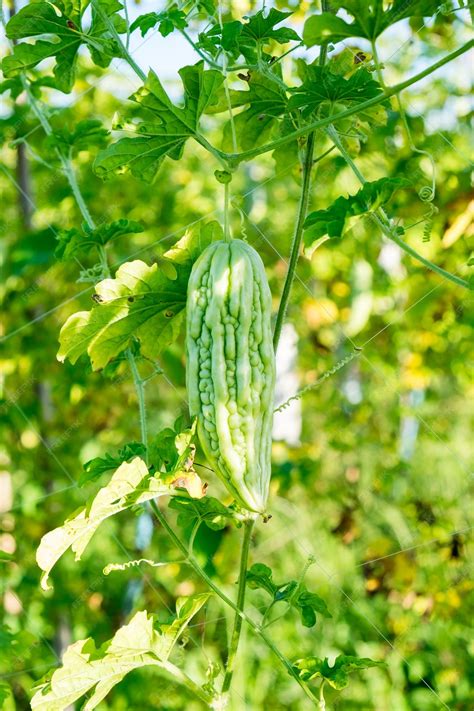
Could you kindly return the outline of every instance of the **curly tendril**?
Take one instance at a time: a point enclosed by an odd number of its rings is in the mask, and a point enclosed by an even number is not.
[[[421,201],[429,204],[429,209],[423,216],[424,225],[423,230],[423,236],[422,241],[426,243],[430,241],[435,217],[439,211],[437,207],[432,203],[435,196],[434,173],[432,186],[426,185],[419,190],[418,195]],[[428,154],[432,162],[434,167],[434,162],[431,154]]]

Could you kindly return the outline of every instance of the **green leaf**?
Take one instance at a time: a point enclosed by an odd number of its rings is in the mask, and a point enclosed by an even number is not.
[[[118,34],[124,34],[127,30],[127,23],[118,13],[123,9],[123,5],[117,0],[95,0],[91,3],[92,11],[92,20],[90,28],[85,40],[94,63],[103,68],[108,67],[112,59],[122,55],[122,51],[117,41],[114,36],[113,27]]]
[[[361,69],[355,72],[348,78],[332,73],[328,68],[311,65],[307,68],[307,79],[298,87],[291,89],[292,95],[288,103],[288,110],[301,109],[303,117],[307,118],[319,108],[323,102],[329,102],[331,109],[334,104],[338,103],[337,112],[358,103],[365,101],[381,94],[383,90],[379,83],[373,79],[370,73],[365,69]]]
[[[180,417],[175,423],[173,428],[165,428],[150,442],[148,456],[152,468],[160,472],[166,472],[175,487],[187,489],[190,496],[198,498],[202,497],[206,491],[194,468],[194,461],[196,448],[194,443],[196,435],[196,421],[189,427],[184,427],[184,418]]]
[[[278,590],[278,586],[273,581],[272,577],[273,573],[271,569],[264,564],[257,563],[252,565],[250,569],[247,572],[247,584],[252,589],[264,589],[274,598]]]
[[[212,497],[206,497],[199,499],[187,498],[176,496],[169,500],[170,508],[178,511],[178,524],[183,527],[193,526],[198,520],[202,520],[211,530],[222,530],[229,524],[229,520],[235,519],[235,513],[232,509],[228,508],[216,499]]]
[[[156,437],[151,442],[149,448],[149,458],[151,463],[158,472],[164,470],[168,472],[178,472],[183,466],[188,458],[194,459],[195,448],[193,443],[196,426],[194,422],[191,428],[184,428],[179,420],[175,423],[174,428],[166,428],[160,431]]]
[[[240,39],[240,47],[255,47],[259,44],[264,44],[272,40],[280,44],[284,44],[293,40],[300,41],[300,37],[293,29],[286,27],[275,29],[277,25],[290,16],[293,12],[283,12],[271,7],[266,17],[263,9],[258,12],[254,15],[246,18],[248,22],[244,24]]]
[[[320,677],[335,689],[340,690],[348,686],[349,680],[348,675],[356,671],[359,671],[373,667],[384,666],[384,662],[376,661],[366,658],[361,658],[353,656],[339,655],[330,667],[328,658],[322,659],[315,657],[309,657],[297,660],[293,666],[302,680],[307,681]]]
[[[60,126],[54,130],[54,133],[47,137],[45,143],[48,148],[56,148],[66,155],[71,148],[76,153],[83,150],[88,150],[92,147],[104,147],[107,143],[107,139],[109,135],[109,131],[105,129],[101,121],[91,119],[79,121],[72,130],[67,127]]]
[[[216,23],[208,30],[199,34],[198,39],[197,46],[202,49],[215,58],[223,51],[227,53],[227,58],[235,61],[241,55],[239,40],[241,34],[244,26],[240,21],[235,20],[220,24]]]
[[[7,699],[11,697],[12,693],[10,686],[5,682],[0,682],[0,709],[3,708],[3,702],[7,700]]]
[[[169,657],[174,646],[191,620],[209,599],[210,594],[202,594],[186,598],[178,598],[176,605],[176,615],[170,624],[158,624],[156,618],[145,611],[137,612],[127,625],[120,628],[111,639],[98,648],[90,637],[79,641],[69,646],[64,654],[62,667],[54,672],[50,680],[39,686],[31,702],[32,711],[61,711],[88,693],[88,697],[82,711],[90,711],[98,706],[114,686],[118,683],[131,671],[148,665],[163,668]]]
[[[263,145],[280,126],[280,117],[284,115],[287,109],[287,98],[284,89],[275,82],[269,81],[268,77],[256,71],[251,73],[248,80],[249,90],[245,92],[239,92],[239,105],[248,105],[245,110],[234,116],[233,121],[239,148],[245,150],[258,146]],[[231,121],[225,126],[224,144],[225,148],[233,149],[232,140]]]
[[[130,33],[139,28],[143,38],[148,31],[158,25],[159,32],[164,37],[168,36],[176,29],[185,29],[187,26],[186,14],[173,5],[170,9],[162,12],[152,12],[141,15],[130,25]]]
[[[273,599],[272,604],[284,601],[299,612],[303,625],[307,627],[313,627],[316,623],[316,612],[327,618],[332,617],[327,608],[325,601],[316,594],[308,591],[305,585],[294,580],[278,585],[273,581],[273,574],[271,568],[263,564],[256,563],[247,572],[247,582],[250,588],[255,589],[263,589],[270,594]]]
[[[362,31],[357,23],[349,24],[341,18],[330,13],[322,13],[322,14],[310,16],[305,22],[303,30],[303,41],[308,48],[317,45],[321,45],[329,42],[334,43],[350,37],[363,36]]]
[[[389,201],[397,189],[409,186],[411,182],[403,178],[391,178],[387,177],[372,182],[368,182],[354,195],[346,197],[339,197],[326,209],[311,212],[307,217],[304,224],[304,244],[306,248],[311,249],[316,240],[327,235],[330,238],[339,238],[343,235],[347,221],[351,217],[361,215],[375,210]]]
[[[96,531],[104,520],[126,509],[157,497],[174,493],[173,486],[161,479],[150,475],[148,468],[143,460],[136,456],[130,463],[125,462],[115,471],[108,484],[100,489],[94,498],[59,527],[49,532],[42,538],[36,554],[36,560],[43,573],[40,584],[45,589],[49,589],[48,580],[50,571],[62,555],[70,548],[75,554],[75,561],[79,559]]]
[[[314,626],[317,620],[316,613],[318,613],[327,618],[333,617],[330,613],[324,600],[316,594],[308,591],[304,585],[300,584],[295,597],[291,599],[291,604],[300,611],[303,626],[310,628]]]
[[[242,54],[249,63],[257,63],[258,47],[262,56],[262,48],[272,42],[280,44],[285,44],[291,41],[300,41],[300,37],[293,28],[284,27],[276,29],[277,25],[290,16],[292,12],[284,12],[271,8],[266,16],[263,9],[251,16],[245,16],[246,23],[235,20],[222,23],[216,23],[208,30],[199,34],[198,47],[209,53],[212,57],[216,58],[224,51],[232,61],[237,60]]]
[[[60,332],[60,347],[57,357],[61,362],[67,358],[74,364],[82,354],[88,353],[94,370],[101,369],[113,358],[127,348],[134,337],[139,340],[142,354],[153,359],[177,337],[182,324],[186,299],[186,291],[190,268],[177,264],[175,280],[169,279],[154,263],[151,267],[139,260],[122,264],[113,279],[106,279],[96,284],[95,305],[90,311],[77,312],[68,318]]]
[[[11,94],[11,98],[15,100],[22,93],[24,89],[20,76],[15,76],[15,77],[1,81],[0,82],[0,95],[10,90]]]
[[[129,171],[136,177],[149,182],[153,181],[162,162],[167,156],[175,160],[181,158],[187,139],[196,134],[200,117],[215,101],[216,93],[222,84],[223,76],[219,71],[205,69],[202,61],[195,65],[182,68],[179,72],[183,83],[184,95],[184,103],[182,107],[172,103],[156,74],[151,70],[146,82],[130,99],[137,104],[146,120],[139,123],[121,123],[118,127],[141,135],[135,138],[124,138],[99,153],[94,164],[96,174],[105,179],[115,173],[124,173]]]
[[[41,1],[28,4],[12,17],[7,25],[7,36],[14,41],[41,36],[49,37],[51,39],[40,39],[33,43],[20,43],[15,46],[12,54],[3,60],[2,69],[7,78],[14,77],[33,68],[43,60],[52,56],[57,60],[53,70],[56,88],[66,93],[70,92],[74,84],[79,46],[84,43],[88,46],[93,62],[102,67],[107,67],[114,56],[121,56],[121,50],[111,31],[109,23],[113,25],[118,33],[126,32],[126,22],[117,14],[123,7],[118,0],[95,0],[92,7],[92,21],[89,31],[85,33],[81,25],[81,18],[87,3],[82,8],[79,0],[68,2],[58,0],[53,4]]]
[[[125,444],[118,452],[115,457],[107,453],[104,457],[97,457],[83,464],[84,471],[79,478],[78,485],[81,487],[87,483],[97,480],[105,472],[118,468],[124,462],[129,461],[137,456],[143,458],[146,456],[146,447],[140,442],[133,442]]]
[[[184,236],[164,254],[164,257],[171,260],[175,263],[191,266],[204,250],[208,246],[213,242],[223,239],[223,231],[221,225],[216,221],[211,221],[207,223],[201,222],[187,230]]]
[[[32,44],[28,43],[20,43],[15,46],[12,55],[6,57],[2,63],[2,68],[6,77],[14,77],[33,68],[44,59],[50,57],[55,57],[56,61],[54,72],[57,88],[67,93],[71,90],[74,82],[77,57],[77,52],[82,42],[80,19],[80,5],[77,1],[71,8],[71,12],[67,14],[65,4],[59,0],[54,6],[47,2],[32,2],[23,7],[9,21],[6,28],[7,36],[12,40],[16,41],[26,38],[47,35],[51,36],[51,41],[42,39]]]
[[[82,232],[75,228],[68,230],[61,230],[57,236],[59,243],[55,251],[55,256],[62,260],[67,260],[75,257],[79,254],[89,253],[93,249],[106,244],[110,241],[118,238],[126,234],[139,233],[143,231],[143,226],[138,222],[125,219],[120,219],[109,223],[104,223],[93,229],[84,224]]]
[[[350,37],[362,37],[373,41],[390,26],[401,20],[411,17],[424,17],[433,15],[439,8],[441,4],[438,0],[415,0],[408,2],[404,0],[394,0],[387,10],[383,11],[381,0],[367,0],[363,2],[359,0],[332,0],[331,8],[336,11],[341,8],[347,11],[355,20],[351,23],[347,22],[338,16],[327,12],[309,17],[304,26],[303,40],[308,48],[330,42],[335,43]]]

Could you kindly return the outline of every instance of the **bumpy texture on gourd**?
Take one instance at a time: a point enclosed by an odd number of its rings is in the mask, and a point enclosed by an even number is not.
[[[271,437],[274,399],[275,363],[271,329],[271,295],[262,260],[253,248],[241,240],[234,239],[229,242],[217,241],[208,246],[195,263],[189,280],[187,308],[187,389],[191,416],[197,416],[197,428],[200,441],[209,463],[241,505],[252,511],[261,512],[265,510],[271,473]]]

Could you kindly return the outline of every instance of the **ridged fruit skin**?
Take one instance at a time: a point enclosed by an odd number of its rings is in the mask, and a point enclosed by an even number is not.
[[[186,343],[187,357],[187,389],[191,416],[196,417],[199,440],[210,464],[241,506],[251,511],[261,513],[265,511],[271,474],[271,441],[274,403],[275,361],[271,328],[271,295],[263,263],[258,253],[243,240],[234,239],[228,242],[222,240],[211,243],[194,264],[188,285]]]

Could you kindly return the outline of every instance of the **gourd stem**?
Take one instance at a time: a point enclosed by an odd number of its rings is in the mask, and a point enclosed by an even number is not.
[[[240,567],[237,600],[237,605],[238,611],[235,615],[233,629],[222,690],[223,694],[229,691],[231,685],[240,638],[243,620],[240,613],[244,610],[245,597],[247,578],[247,572],[249,551],[252,531],[256,520],[252,518],[246,521],[245,524],[240,563]]]
[[[230,242],[231,238],[229,226],[229,183],[225,182],[224,187],[224,239],[226,242]]]
[[[385,212],[382,208],[378,208],[370,215],[371,219],[375,222],[385,236],[397,244],[399,247],[413,258],[419,261],[429,269],[437,273],[444,278],[454,283],[459,286],[469,289],[469,285],[467,281],[445,270],[421,255],[413,248],[404,241],[391,227],[390,221]],[[336,130],[331,126],[327,128],[327,133],[340,152],[343,157],[363,186],[367,181],[345,149]]]
[[[303,227],[306,215],[309,199],[309,195],[311,171],[313,163],[314,143],[314,132],[308,136],[303,166],[303,181],[298,210],[297,219],[293,236],[288,268],[276,320],[273,339],[273,344],[276,351],[280,337],[283,323],[286,313],[291,289],[294,279],[303,233]]]
[[[288,659],[283,655],[263,629],[249,617],[219,588],[202,568],[193,556],[189,554],[186,544],[177,536],[154,500],[150,504],[150,505],[156,517],[178,549],[185,555],[188,563],[194,571],[222,601],[234,610],[264,642],[281,662],[288,672],[297,682],[311,701],[317,702],[316,698],[303,680],[299,678],[298,674]]]
[[[79,188],[70,155],[66,157],[57,147],[55,151],[61,163],[65,175],[69,183],[75,199],[81,213],[85,221],[90,228],[94,229],[95,225]],[[39,102],[33,94],[25,77],[21,74],[21,81],[32,109],[47,136],[53,135],[53,129],[46,114],[44,112]]]

